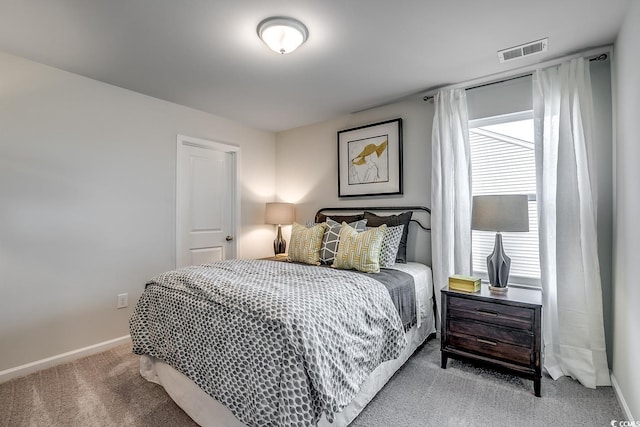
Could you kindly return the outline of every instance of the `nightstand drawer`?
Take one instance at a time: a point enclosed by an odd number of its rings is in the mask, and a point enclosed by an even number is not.
[[[528,308],[511,306],[453,297],[449,301],[449,315],[452,317],[466,318],[484,322],[517,328],[527,330],[532,330],[533,325],[534,311]]]
[[[449,345],[471,351],[494,358],[499,358],[510,362],[528,366],[531,364],[532,356],[532,349],[501,342],[496,340],[492,340],[464,334],[455,333],[451,332],[449,336]]]
[[[533,345],[533,337],[532,333],[524,331],[505,328],[497,326],[469,321],[462,319],[452,319],[448,321],[447,329],[452,333],[461,334],[483,338],[493,341],[499,341],[505,343],[531,348]]]

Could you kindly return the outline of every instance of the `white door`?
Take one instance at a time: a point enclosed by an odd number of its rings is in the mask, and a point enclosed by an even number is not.
[[[178,135],[177,198],[176,263],[177,267],[207,263],[236,257],[236,219],[238,214],[237,191],[237,157],[238,147]]]

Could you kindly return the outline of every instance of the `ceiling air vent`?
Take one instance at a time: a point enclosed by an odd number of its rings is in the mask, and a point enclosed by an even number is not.
[[[499,51],[498,52],[499,61],[502,63],[538,53],[547,52],[548,38],[540,40],[513,47]]]

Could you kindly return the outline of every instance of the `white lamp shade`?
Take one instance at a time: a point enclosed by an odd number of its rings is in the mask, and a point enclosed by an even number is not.
[[[284,225],[292,224],[295,219],[295,211],[294,204],[288,203],[275,202],[273,203],[267,203],[266,206],[265,221],[267,224]]]
[[[507,232],[529,232],[528,203],[528,195],[485,195],[483,196],[473,196],[472,229],[477,230]]]
[[[257,30],[259,36],[269,48],[278,53],[283,54],[291,53],[306,41],[308,34],[307,28],[299,21],[292,18],[280,17],[267,18],[259,24]]]

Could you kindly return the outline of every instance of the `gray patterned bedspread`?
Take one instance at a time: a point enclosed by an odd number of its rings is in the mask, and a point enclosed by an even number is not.
[[[280,262],[256,260],[230,260],[208,265],[188,267],[164,273],[149,282],[132,315],[130,327],[134,353],[159,358],[183,373],[230,410],[239,420],[251,426],[314,426],[324,412],[331,422],[333,415],[347,405],[357,393],[360,385],[381,362],[397,358],[406,344],[402,323],[384,286],[372,278],[346,271]]]

